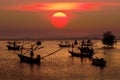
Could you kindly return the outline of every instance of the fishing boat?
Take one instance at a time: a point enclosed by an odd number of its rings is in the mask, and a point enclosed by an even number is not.
[[[93,47],[92,49],[92,44],[91,40],[87,40],[87,42],[84,41],[84,39],[81,43],[81,46],[79,48],[82,54],[83,53],[89,53],[93,54],[94,52]]]
[[[94,51],[92,47],[91,46],[87,46],[83,45],[79,47],[78,46],[79,53],[74,52],[73,48],[74,50],[74,45],[72,45],[72,50],[71,51],[67,51],[73,56],[80,57],[87,57],[92,58],[92,57],[94,53]]]
[[[58,44],[60,48],[61,47],[70,47],[72,45],[68,44],[67,45],[65,44]]]
[[[20,46],[13,46],[7,45],[8,50],[20,50]]]
[[[59,47],[70,47],[71,46],[69,42],[67,41],[63,42],[59,42],[61,43],[57,45],[59,45]]]
[[[106,61],[102,58],[98,59],[100,58],[94,58],[96,59],[92,59],[92,64],[98,66],[105,66],[106,65]]]
[[[79,53],[71,51],[67,51],[72,55],[70,56],[81,57],[85,57],[92,58],[93,54],[85,53]]]
[[[30,53],[30,56],[25,56],[23,53],[23,49],[24,49],[22,45],[20,54],[18,54],[18,58],[19,57],[21,62],[32,63],[30,64],[35,63],[40,63],[40,59],[41,59],[40,55],[37,55],[36,59],[34,56],[33,58],[34,54],[34,49],[35,51],[38,47],[38,45],[34,48],[32,47],[35,47],[31,45],[31,47],[29,51],[30,51],[29,55]]]
[[[18,43],[15,41],[13,42],[8,42],[7,48],[9,49],[7,50],[20,50],[20,46],[16,44]]]
[[[21,62],[32,63],[40,63],[40,55],[36,55],[38,56],[35,58],[30,57],[26,56],[25,56],[22,54],[18,54],[18,58],[19,57]]]

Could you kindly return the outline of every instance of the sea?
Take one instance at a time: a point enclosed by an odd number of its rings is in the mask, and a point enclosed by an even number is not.
[[[17,54],[21,53],[19,52],[21,51],[11,51],[7,49],[6,45],[8,44],[8,40],[7,40],[2,41],[1,39],[0,44],[0,80],[120,80],[120,41],[118,40],[119,41],[115,44],[113,49],[104,49],[103,46],[105,45],[103,45],[101,40],[92,40],[94,50],[95,54],[94,53],[93,58],[97,58],[96,57],[100,58],[104,58],[106,61],[107,62],[105,67],[101,67],[92,65],[91,63],[92,63],[91,59],[87,58],[80,59],[82,58],[78,57],[72,57],[68,50],[71,50],[71,48],[60,48],[58,44],[59,44],[61,40],[41,40],[42,44],[39,46],[42,48],[35,49],[34,52],[34,57],[38,56],[36,55],[41,55],[42,58],[40,64],[30,64],[22,62],[20,62],[20,60]],[[37,42],[34,40],[28,40],[22,41],[24,40],[19,40],[19,45],[22,45],[27,49],[31,48],[31,45],[33,45]],[[29,52],[26,50],[23,51],[23,52],[25,56],[30,56]],[[73,44],[74,40],[67,40],[68,41]],[[75,51],[80,51],[76,48],[74,48]],[[81,40],[78,40],[78,43],[81,43]],[[79,44],[75,46],[78,47],[79,45]],[[62,41],[66,41],[66,40],[62,40]]]

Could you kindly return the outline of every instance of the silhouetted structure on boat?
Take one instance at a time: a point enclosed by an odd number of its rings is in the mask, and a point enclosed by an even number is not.
[[[36,44],[37,45],[41,45],[42,44],[41,41],[37,41]]]
[[[88,39],[87,41],[83,40],[82,39],[81,46],[84,47],[88,47],[92,46],[93,42],[92,44],[91,40]]]
[[[84,42],[84,41],[83,39],[81,46],[79,48],[80,52],[78,53],[73,51],[74,44],[73,46],[72,44],[72,51],[68,51],[72,56],[81,57],[87,57],[92,58],[93,54],[94,54],[94,50],[93,49],[91,44],[90,46],[91,42],[92,41],[88,40],[86,45]]]
[[[7,46],[8,50],[20,50],[20,46],[16,44],[18,43],[16,41],[12,42],[9,41]]]
[[[105,32],[103,35],[102,43],[105,45],[107,45],[107,47],[103,47],[103,48],[107,48],[108,49],[113,48],[114,43],[118,42],[117,41],[116,38],[114,34],[111,33],[113,32],[107,31],[109,32]]]
[[[74,45],[77,45],[78,43],[76,39],[74,42]]]
[[[92,64],[97,66],[104,67],[106,65],[106,61],[102,58],[98,59],[100,58],[94,58],[96,59],[92,59]]]
[[[28,56],[23,55],[22,50],[23,52],[23,47],[21,48],[21,52],[22,53],[18,54],[18,58],[19,57],[21,62],[32,63],[30,64],[35,63],[40,63],[40,59],[41,59],[40,55],[36,55],[38,56],[36,58],[32,57],[34,56],[34,49],[35,51],[37,47],[33,49],[33,45],[30,50],[30,57]]]
[[[93,48],[91,47],[81,47],[79,48],[81,53],[86,53],[93,54],[94,52]]]
[[[94,53],[94,51],[92,47],[92,43],[91,40],[87,40],[87,42],[84,41],[84,39],[81,43],[81,46],[79,48],[82,54],[83,53],[90,53],[90,54]]]
[[[62,42],[62,40],[60,44],[58,44],[60,48],[61,47],[70,47],[71,46],[69,42],[68,41]]]

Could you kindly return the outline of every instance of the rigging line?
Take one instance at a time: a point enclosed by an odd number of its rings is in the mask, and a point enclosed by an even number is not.
[[[61,50],[62,49],[64,48],[61,48],[45,56],[41,57],[41,59],[42,59],[51,55]]]
[[[25,52],[21,54],[26,54],[31,51],[30,50],[30,49]]]
[[[23,41],[23,45],[26,45],[32,43],[31,40],[30,42],[26,42],[25,44]]]
[[[32,50],[36,50],[38,48],[38,44],[37,46]]]
[[[25,43],[24,40],[22,45],[26,45],[30,44],[34,46],[35,46],[35,43],[31,41]]]
[[[21,54],[28,54],[26,53],[30,52],[31,49],[29,47],[29,50],[25,50],[27,51]],[[36,47],[36,49],[33,50],[36,50],[38,48],[38,49],[45,48],[41,46],[42,47],[38,47],[40,48]]]

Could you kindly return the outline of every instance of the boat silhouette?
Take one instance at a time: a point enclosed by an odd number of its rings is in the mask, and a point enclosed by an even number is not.
[[[61,43],[57,45],[59,45],[59,47],[70,47],[72,45],[67,41],[63,42],[59,42]]]
[[[74,45],[72,43],[72,51],[68,51],[72,56],[81,57],[87,57],[92,58],[93,54],[94,54],[94,50],[91,45],[88,45],[84,44],[83,46],[83,43],[80,47],[76,47],[78,48],[80,52],[78,53],[79,52],[74,52],[73,47],[74,49]],[[83,40],[82,43],[84,42]]]
[[[68,44],[69,45],[63,44],[58,44],[60,48],[61,47],[70,47],[72,45]]]
[[[99,58],[101,59],[97,58],[94,58],[96,59],[92,59],[92,64],[97,66],[101,66],[102,67],[106,65],[106,60],[105,62],[104,58]]]
[[[85,57],[92,58],[93,54],[85,53],[80,53],[72,51],[67,51],[72,55],[70,56],[81,57]]]
[[[25,56],[22,54],[18,54],[18,58],[19,57],[21,62],[32,63],[40,63],[40,55],[36,55],[38,56],[36,58],[32,58],[27,56]]]
[[[32,56],[34,56],[34,50],[36,50],[38,48],[38,44],[34,49],[34,47],[32,44],[31,47],[29,51],[30,53],[29,52],[30,56],[25,56],[23,53],[23,49],[24,49],[22,45],[20,54],[18,54],[18,58],[19,57],[21,62],[32,63],[30,64],[35,63],[40,63],[41,58],[40,54],[39,56],[38,54],[36,58]],[[42,46],[41,48],[43,48]],[[40,48],[39,47],[39,49],[40,49]]]
[[[7,46],[8,50],[20,50],[20,45],[18,45],[16,41],[12,42],[9,41]]]

